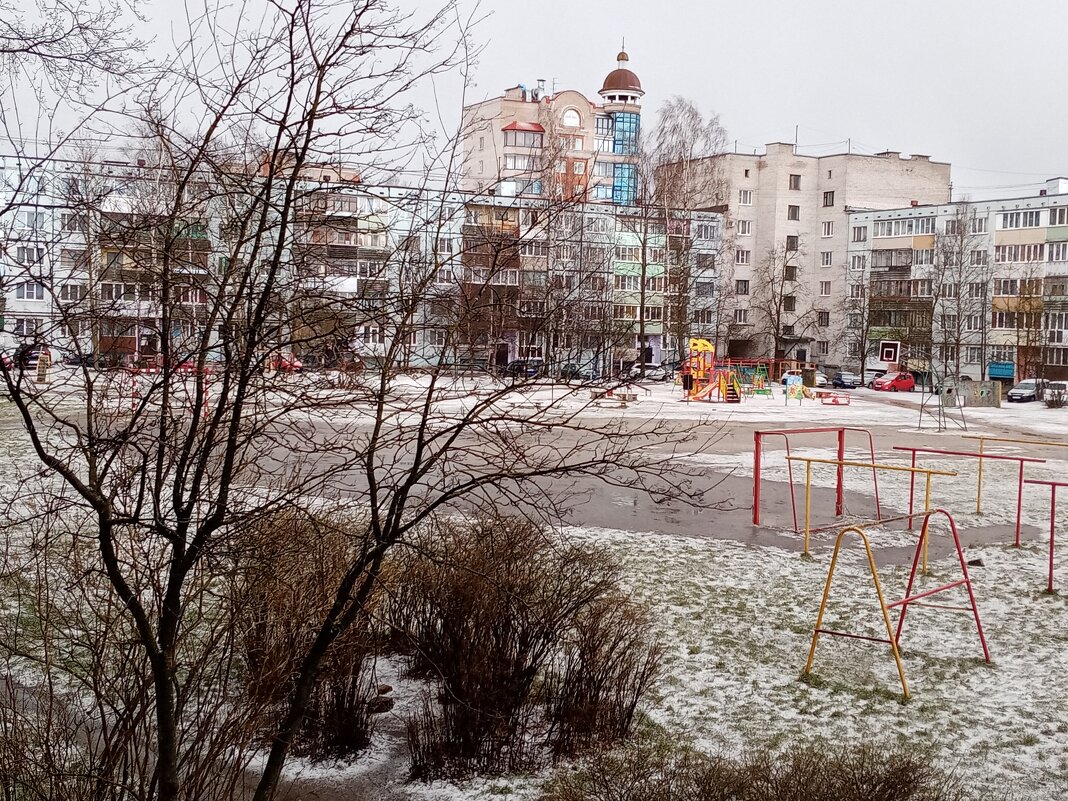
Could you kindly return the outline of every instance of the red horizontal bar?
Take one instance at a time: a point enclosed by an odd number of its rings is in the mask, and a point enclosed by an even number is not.
[[[963,578],[952,583],[923,592],[886,605],[888,609],[908,603],[911,603],[918,599],[930,596],[949,589],[968,583],[967,579]]]
[[[1044,485],[1054,487],[1064,487],[1068,486],[1068,482],[1063,482],[1048,480],[1029,479],[1025,479],[1024,483],[1029,484]]]
[[[892,641],[886,638],[879,638],[870,636],[830,630],[824,629],[816,629],[816,633],[856,639],[874,642],[878,642],[887,644],[891,644]]]
[[[769,430],[759,430],[755,432],[762,435],[781,434],[825,433],[830,432],[836,432],[842,430],[842,427],[822,427],[820,428],[805,428],[791,429]],[[865,429],[848,429],[858,431]]]
[[[912,605],[928,608],[944,609],[954,611],[972,612],[971,607],[956,606],[940,604],[917,602],[913,602]]]
[[[920,447],[900,446],[893,446],[893,450],[899,450],[908,452],[970,457],[999,460],[1007,460],[1020,462],[1041,463],[1045,463],[1046,459],[971,452],[954,451]]]

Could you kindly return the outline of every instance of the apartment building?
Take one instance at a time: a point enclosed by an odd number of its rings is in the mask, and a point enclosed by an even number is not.
[[[848,349],[847,364],[857,368],[863,358],[873,365],[872,343],[884,338],[902,340],[909,369],[965,375],[973,379],[1068,378],[1068,178],[1054,178],[1038,196],[930,205],[917,204],[897,209],[849,213],[847,290],[852,302],[843,339]]]
[[[415,367],[447,362],[500,366],[515,358],[541,358],[554,363],[578,362],[600,373],[642,354],[651,362],[679,353],[690,335],[706,335],[708,296],[722,229],[721,215],[697,212],[651,213],[629,206],[359,184],[358,177],[315,170],[306,177],[289,231],[268,231],[290,243],[282,255],[286,268],[278,277],[279,312],[271,324],[296,353],[331,360],[353,350],[368,362],[384,358],[391,344],[402,343],[389,357]],[[54,162],[36,169],[37,183],[20,180],[8,186],[0,287],[6,308],[0,348],[8,351],[27,341],[90,352],[152,356],[165,342],[225,340],[226,330],[208,331],[211,309],[233,280],[232,266],[243,262],[240,247],[228,239],[224,204],[218,204],[207,180],[190,182],[189,215],[158,220],[152,204],[156,172],[142,164]],[[166,239],[168,296],[162,297],[159,244]]]
[[[465,191],[504,196],[555,197],[626,205],[634,200],[637,189],[637,159],[643,90],[637,75],[630,70],[627,52],[617,54],[617,66],[604,79],[596,101],[573,89],[549,92],[542,78],[532,87],[521,84],[504,91],[503,95],[464,107],[461,130],[463,159],[458,186]]]
[[[709,197],[694,198],[696,208],[722,206],[726,208],[725,262],[721,267],[721,290],[733,294],[733,319],[728,336],[728,353],[737,357],[772,356],[833,365],[843,364],[847,352],[839,345],[843,305],[846,298],[849,252],[848,211],[855,208],[875,209],[948,202],[951,196],[950,165],[919,154],[906,157],[893,150],[871,156],[849,153],[821,156],[802,156],[791,143],[769,143],[762,154],[725,153],[707,160],[707,168],[715,172]]]

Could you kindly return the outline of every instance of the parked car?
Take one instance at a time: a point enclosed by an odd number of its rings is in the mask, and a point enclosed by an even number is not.
[[[52,358],[52,352],[48,347],[39,345],[24,344],[15,349],[13,360],[17,366],[24,368],[31,368],[36,367],[42,354],[51,362]]]
[[[303,368],[303,362],[292,354],[279,353],[271,355],[267,362],[267,369],[282,372],[300,372]]]
[[[1068,382],[1060,381],[1052,381],[1047,383],[1043,393],[1044,399],[1052,397],[1061,398],[1068,396]]]
[[[815,371],[815,375],[814,382],[816,387],[824,387],[828,385],[828,380],[825,374],[820,371]],[[800,369],[791,369],[784,372],[781,379],[781,384],[786,385],[788,376],[803,376],[803,371]]]
[[[873,389],[880,391],[888,391],[892,392],[907,391],[913,391],[915,388],[915,379],[911,373],[903,372],[897,372],[893,373],[888,373],[876,379],[873,384]]]
[[[557,380],[565,382],[576,381],[588,381],[594,378],[592,371],[576,363],[564,363],[557,372]]]
[[[673,377],[673,373],[659,363],[652,363],[648,362],[644,364],[644,378],[642,375],[642,364],[636,364],[629,369],[627,377],[631,380],[636,380],[641,379],[647,381],[667,381]]]
[[[545,370],[544,361],[539,358],[532,358],[528,359],[519,359],[509,362],[503,370],[503,375],[507,377],[518,378],[533,378],[542,375]]]
[[[874,388],[874,382],[886,374],[885,370],[878,369],[874,370],[868,370],[867,373],[868,377],[867,386],[870,389]]]
[[[861,385],[861,380],[860,376],[851,372],[841,371],[836,373],[832,380],[832,387],[843,389],[847,388],[850,389],[855,388]]]
[[[1027,379],[1016,383],[1006,394],[1006,400],[1009,402],[1029,402],[1042,400],[1044,392],[1047,386],[1047,382],[1042,379]]]
[[[117,365],[121,358],[116,354],[90,353],[81,353],[73,351],[66,354],[62,359],[62,363],[69,366],[82,367],[88,367],[99,369]]]

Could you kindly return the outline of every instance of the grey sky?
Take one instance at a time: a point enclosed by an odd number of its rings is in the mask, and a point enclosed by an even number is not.
[[[804,153],[840,152],[849,138],[858,153],[888,149],[925,154],[952,163],[955,195],[994,197],[1035,193],[1044,178],[1068,174],[1068,104],[1061,99],[1068,70],[1068,3],[1063,0],[899,0],[885,4],[858,0],[759,0],[747,2],[681,2],[657,0],[497,2],[485,0],[481,8],[490,14],[474,34],[485,47],[474,74],[473,100],[493,96],[508,86],[542,77],[594,97],[625,35],[632,66],[646,90],[645,109],[652,112],[672,93],[691,98],[702,110],[718,112],[733,144],[746,151],[772,141],[793,141],[795,124]]]

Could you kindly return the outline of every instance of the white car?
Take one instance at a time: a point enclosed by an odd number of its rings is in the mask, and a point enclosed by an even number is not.
[[[828,382],[827,376],[820,371],[815,371],[815,377],[814,381],[817,388],[821,388],[827,386]],[[795,376],[802,377],[803,371],[799,369],[792,369],[784,372],[782,376],[781,383],[785,385],[789,376]]]
[[[658,363],[645,363],[645,368],[644,379],[642,379],[641,368],[641,364],[634,364],[628,373],[628,380],[634,380],[657,381],[669,381],[672,377],[672,373]]]

